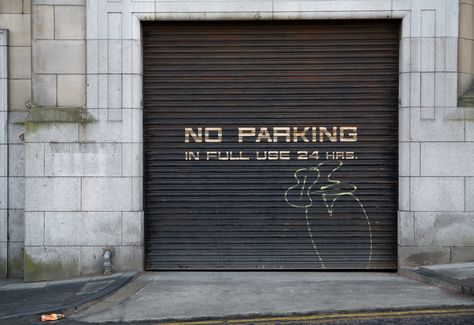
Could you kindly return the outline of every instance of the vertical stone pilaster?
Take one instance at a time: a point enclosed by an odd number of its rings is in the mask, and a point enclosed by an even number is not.
[[[7,105],[8,101],[8,90],[7,86],[8,68],[7,64],[8,60],[8,35],[7,31],[2,29],[0,32],[0,278],[7,276],[7,262],[8,256],[7,252],[8,242],[8,109]]]
[[[93,168],[101,170],[97,163],[100,148],[79,145],[79,125],[85,122],[87,114],[84,110],[86,86],[85,70],[86,66],[86,57],[85,0],[42,0],[32,2],[32,51],[33,55],[32,72],[33,103],[26,122],[25,143],[27,160],[25,161],[26,181],[24,190],[26,211],[25,220],[25,280],[52,279],[80,276],[80,247],[69,246],[66,250],[63,244],[51,240],[50,232],[55,221],[53,213],[59,211],[70,212],[68,220],[81,211],[81,190],[83,173]],[[58,230],[71,233],[77,230],[69,228]]]

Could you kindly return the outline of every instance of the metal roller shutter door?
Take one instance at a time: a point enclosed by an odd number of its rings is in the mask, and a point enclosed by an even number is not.
[[[342,21],[191,22],[147,22],[143,24],[144,54],[144,149],[145,267],[149,270],[284,269],[396,269],[398,188],[398,68],[399,22],[391,20]]]

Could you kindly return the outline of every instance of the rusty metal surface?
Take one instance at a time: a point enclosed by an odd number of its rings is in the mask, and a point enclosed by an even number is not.
[[[143,24],[144,44],[144,138],[145,144],[144,181],[146,270],[186,269],[199,270],[227,269],[396,269],[398,188],[398,67],[399,21],[359,21],[191,22],[149,22]],[[289,159],[257,160],[255,155],[271,151],[288,152]],[[205,142],[205,127],[221,129],[220,142]],[[203,128],[203,141],[198,143],[191,133],[185,142],[186,127],[198,135],[198,128]],[[255,128],[255,137],[245,135],[239,143],[239,128]],[[185,160],[185,152],[200,153],[200,160]],[[341,127],[357,128],[356,135],[341,134]],[[289,130],[289,136],[272,137],[278,130]],[[321,127],[326,128],[335,137],[320,136]],[[301,132],[306,126],[309,132],[303,137],[295,136],[294,131]],[[210,130],[209,140],[218,140],[218,132]],[[332,152],[344,152],[344,159],[332,157]],[[255,141],[260,132],[260,142]]]

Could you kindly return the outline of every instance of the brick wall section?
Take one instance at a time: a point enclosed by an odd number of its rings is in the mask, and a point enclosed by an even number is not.
[[[474,15],[474,0],[460,0],[460,18],[459,57],[459,89],[460,95],[464,94],[467,90],[473,86],[474,82],[474,21],[473,23]]]
[[[8,188],[8,197],[6,222],[2,223],[6,226],[8,243],[2,246],[7,246],[8,266],[8,276],[14,277],[23,275],[24,218],[24,146],[22,138],[24,131],[23,122],[26,114],[26,104],[30,101],[31,87],[31,64],[30,11],[30,3],[26,0],[0,0],[0,29],[8,29],[8,80],[7,84],[8,92],[8,149],[4,157],[8,160]],[[0,276],[6,274],[0,270]],[[2,228],[0,225],[0,233]]]

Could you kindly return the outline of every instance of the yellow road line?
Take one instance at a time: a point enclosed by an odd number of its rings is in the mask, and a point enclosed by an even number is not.
[[[224,323],[229,324],[255,323],[276,322],[290,322],[328,320],[335,319],[358,318],[371,317],[369,318],[386,317],[396,317],[417,316],[442,315],[446,316],[450,315],[467,314],[474,314],[474,308],[465,309],[444,309],[422,310],[399,311],[377,312],[355,313],[322,314],[318,315],[296,316],[272,317],[253,318],[245,319],[228,319],[200,321],[180,322],[156,323],[163,325],[195,325],[216,324],[220,324]]]
[[[211,320],[207,321],[198,321],[180,322],[167,322],[163,323],[163,322],[153,324],[156,325],[196,325],[215,324],[222,324],[226,322],[226,320]]]

